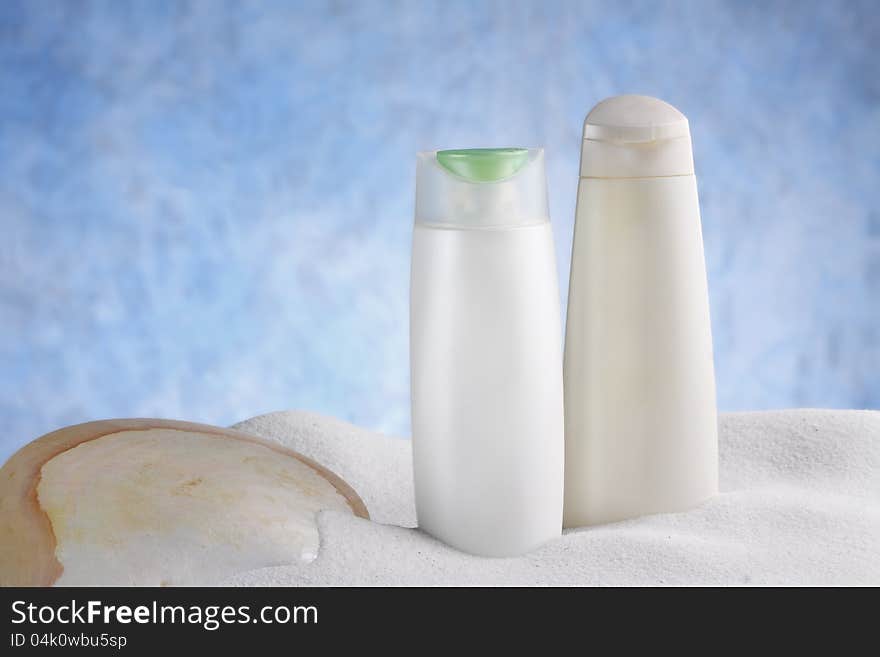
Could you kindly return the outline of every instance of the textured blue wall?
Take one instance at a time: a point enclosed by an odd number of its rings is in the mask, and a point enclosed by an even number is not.
[[[60,425],[111,416],[168,416],[222,424],[276,409],[304,407],[398,434],[408,433],[408,273],[415,151],[434,148],[485,145],[545,145],[563,295],[567,286],[581,125],[586,110],[605,96],[629,92],[660,96],[678,106],[691,118],[701,192],[721,409],[797,406],[878,407],[880,402],[880,4],[873,2],[607,2],[317,3],[5,2],[0,10],[0,460],[18,445]]]

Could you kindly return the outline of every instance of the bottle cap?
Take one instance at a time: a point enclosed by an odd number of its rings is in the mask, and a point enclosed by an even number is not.
[[[581,160],[581,177],[610,178],[633,178],[690,175],[694,173],[691,139],[687,118],[677,109],[664,101],[652,97],[633,95],[622,95],[603,100],[592,109],[585,119]]]
[[[417,157],[415,218],[417,223],[457,228],[495,228],[530,225],[546,222],[549,218],[543,149],[509,148],[478,148],[420,152]]]

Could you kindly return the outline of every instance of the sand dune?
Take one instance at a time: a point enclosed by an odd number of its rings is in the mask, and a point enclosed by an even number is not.
[[[378,435],[331,418],[304,412],[275,413],[245,421],[236,427],[272,439],[314,458],[347,480],[367,503],[373,522],[331,512],[320,513],[321,548],[318,558],[310,565],[269,568],[247,572],[222,583],[242,585],[615,585],[880,584],[880,411],[789,410],[770,412],[722,414],[720,418],[721,495],[689,512],[651,516],[609,525],[574,530],[523,558],[494,559],[478,558],[454,550],[415,529],[410,441]]]

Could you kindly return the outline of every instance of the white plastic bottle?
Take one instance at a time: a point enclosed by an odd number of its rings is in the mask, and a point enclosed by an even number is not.
[[[541,149],[475,149],[419,153],[411,279],[411,366],[414,479],[419,527],[455,548],[485,557],[522,554],[561,534],[562,519],[564,443],[562,372],[562,334],[557,275],[551,226],[549,222],[543,154]]]
[[[709,307],[697,191],[688,121],[683,114],[663,101],[643,96],[618,96],[601,102],[586,116],[570,280],[564,362],[566,446],[565,527],[608,522],[651,513],[679,511],[696,505],[717,493],[717,419]]]

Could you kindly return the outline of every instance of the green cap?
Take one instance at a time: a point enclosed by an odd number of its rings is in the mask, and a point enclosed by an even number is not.
[[[458,176],[473,182],[494,182],[510,177],[527,163],[529,150],[525,148],[477,148],[475,149],[459,149],[438,151],[436,155],[437,160],[445,169]]]

